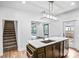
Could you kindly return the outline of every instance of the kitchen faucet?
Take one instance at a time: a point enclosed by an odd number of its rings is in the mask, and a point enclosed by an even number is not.
[[[45,40],[45,37],[43,37],[43,40]]]

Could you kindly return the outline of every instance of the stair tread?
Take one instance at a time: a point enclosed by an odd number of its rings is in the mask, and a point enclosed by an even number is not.
[[[16,32],[12,30],[6,30],[8,31],[3,31],[6,32]]]
[[[6,34],[16,34],[11,32],[10,32],[8,33],[3,33]]]
[[[3,42],[7,42],[16,41],[16,39],[10,39],[6,40],[3,40]]]
[[[7,30],[3,30],[6,31],[16,31],[13,29],[5,29]]]
[[[4,28],[5,31],[10,30],[16,30],[14,28],[8,29],[10,28]]]
[[[5,48],[11,48],[16,47],[16,45],[13,45],[4,47]]]
[[[4,35],[6,36],[2,36],[5,37],[12,37],[16,35]]]
[[[4,35],[9,34],[16,34],[14,33],[3,33]]]
[[[13,38],[11,39],[5,39],[4,41],[15,40],[17,39]]]
[[[17,42],[9,42],[7,43],[7,42],[3,44],[6,45],[15,44]]]
[[[14,31],[13,32],[16,30],[4,30],[4,32],[8,31],[6,32],[10,31]]]
[[[3,39],[15,38],[17,37],[15,36],[9,36],[11,37],[5,36],[7,37],[3,37]]]
[[[13,30],[15,28],[6,28],[8,27],[4,28],[5,29]]]
[[[14,34],[5,34],[7,35],[3,35],[3,37],[8,37],[11,36],[9,37],[13,36],[17,36]]]
[[[11,32],[6,31],[6,32],[3,33],[16,33],[14,32],[13,32],[9,31]]]
[[[17,36],[15,34],[9,35],[10,34],[6,35],[2,35],[5,37],[9,37],[8,36],[12,37],[13,36]]]
[[[16,33],[3,33],[3,35],[15,34]]]

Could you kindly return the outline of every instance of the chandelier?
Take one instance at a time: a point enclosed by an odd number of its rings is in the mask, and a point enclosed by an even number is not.
[[[56,18],[53,14],[53,5],[54,1],[49,1],[49,13],[46,13],[46,11],[41,12],[43,13],[43,18],[47,18],[53,20],[57,20],[57,16]]]

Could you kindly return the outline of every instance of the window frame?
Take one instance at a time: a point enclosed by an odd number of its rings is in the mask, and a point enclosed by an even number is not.
[[[44,32],[44,36],[50,37],[49,36],[49,24],[44,24],[43,27]],[[48,33],[45,33],[45,26],[48,26],[48,32],[47,30]]]

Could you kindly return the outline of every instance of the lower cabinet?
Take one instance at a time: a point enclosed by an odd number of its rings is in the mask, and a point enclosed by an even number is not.
[[[60,57],[63,57],[64,55],[64,42],[63,40],[60,44]]]
[[[44,47],[42,48],[37,49],[37,57],[40,58],[45,58],[45,48]]]
[[[69,49],[69,40],[65,40],[64,43],[64,55],[65,57],[68,53]]]
[[[53,57],[53,53],[54,55],[53,50],[53,46],[51,45],[46,47],[45,46],[46,54],[46,58],[50,58]]]
[[[67,55],[69,46],[68,41],[69,40],[64,40],[66,41],[57,42],[59,43],[51,44],[51,45],[39,48],[38,49],[33,47],[32,44],[30,47],[28,44],[27,49],[27,50],[31,55],[31,57],[36,58],[59,58]],[[32,51],[32,52],[31,53],[31,51]]]
[[[55,51],[54,49],[55,57],[56,58],[60,57],[60,43],[58,43],[54,44],[55,48],[54,47]]]
[[[38,58],[45,58],[45,53],[39,53],[38,56]]]
[[[62,42],[60,42],[49,46],[45,47],[46,51],[46,58],[57,58],[65,56],[64,55],[64,41]]]

